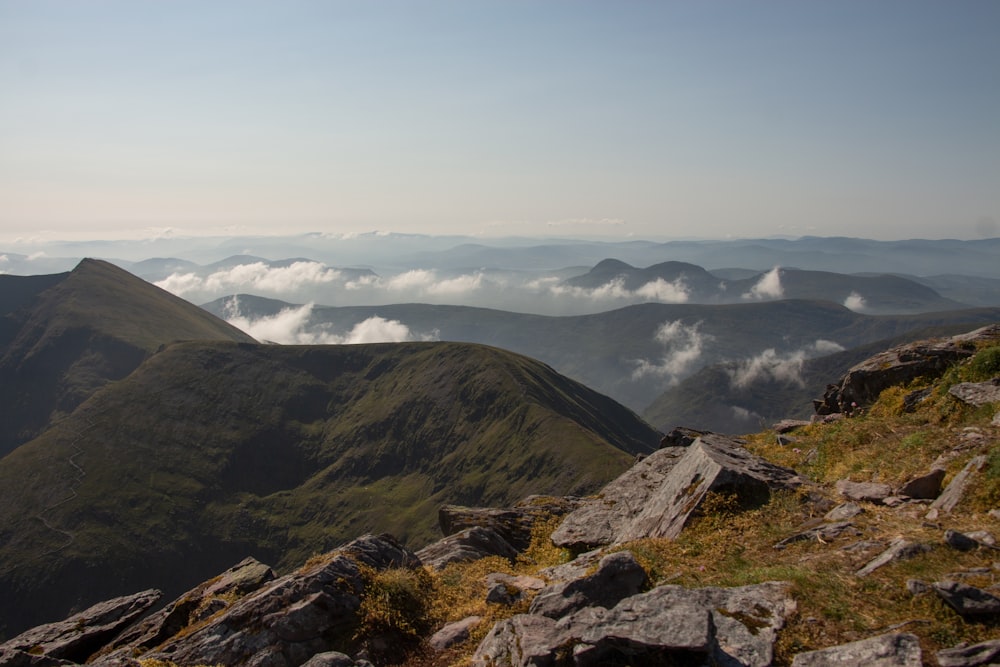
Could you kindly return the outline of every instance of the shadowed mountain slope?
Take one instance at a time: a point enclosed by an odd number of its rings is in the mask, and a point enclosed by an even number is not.
[[[191,339],[253,341],[249,336],[197,307],[106,262],[87,259],[67,274],[28,277],[0,276],[1,305],[0,340],[0,457],[39,432],[53,419],[68,413],[106,382],[124,377],[160,346],[178,340]]]
[[[155,585],[176,593],[249,554],[284,567],[366,531],[389,531],[417,547],[437,536],[437,509],[444,503],[503,505],[533,493],[578,494],[591,492],[627,467],[637,453],[655,450],[661,435],[624,407],[530,359],[491,347],[453,343],[414,343],[341,346],[275,346],[221,342],[177,343],[152,356],[127,378],[103,387],[66,419],[0,461],[0,594],[7,631],[65,613],[73,606]]]
[[[970,329],[1000,320],[1000,308],[953,310],[920,314],[876,316],[858,313],[830,301],[787,300],[721,305],[646,303],[591,315],[547,316],[471,307],[418,304],[375,306],[312,307],[307,331],[344,335],[360,322],[376,316],[401,322],[416,336],[432,335],[441,340],[481,343],[501,347],[539,360],[639,412],[670,386],[709,364],[753,358],[769,348],[784,356],[815,345],[821,339],[848,349],[931,326],[958,324]],[[250,319],[274,316],[292,304],[240,294],[238,301],[240,313]],[[225,297],[202,306],[211,312],[225,317],[233,299]]]

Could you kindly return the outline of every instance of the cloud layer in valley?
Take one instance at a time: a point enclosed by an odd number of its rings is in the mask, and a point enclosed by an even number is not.
[[[675,384],[684,376],[692,371],[702,356],[705,344],[712,339],[712,336],[701,331],[701,322],[685,325],[681,319],[662,323],[658,328],[654,336],[655,341],[663,346],[663,354],[660,358],[653,360],[644,359],[636,360],[632,376],[632,380],[640,380],[649,377],[664,379],[670,384]]]
[[[813,344],[797,350],[779,353],[773,348],[769,348],[754,357],[736,362],[729,371],[731,383],[734,387],[744,388],[758,381],[772,381],[803,386],[802,371],[805,359],[830,354],[845,350],[842,346],[833,341],[818,339]]]
[[[286,308],[271,316],[252,318],[242,314],[238,298],[234,297],[225,304],[225,320],[261,342],[281,344],[357,344],[387,342],[404,342],[416,340],[435,340],[437,334],[415,335],[408,326],[397,320],[389,320],[375,315],[354,325],[350,331],[339,335],[312,325],[311,320],[314,304],[310,303],[297,307]]]

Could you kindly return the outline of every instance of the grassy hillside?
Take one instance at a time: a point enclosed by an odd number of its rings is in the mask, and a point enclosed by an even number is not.
[[[71,273],[49,276],[6,278],[1,284],[6,290],[2,302],[5,308],[0,319],[0,457],[39,432],[52,420],[68,413],[107,381],[123,378],[159,347],[173,341],[193,339],[251,341],[249,336],[197,307],[104,261],[84,260]]]
[[[578,494],[592,492],[627,467],[637,453],[655,449],[660,435],[625,408],[536,362],[498,349],[467,344],[429,343],[310,347],[192,342],[168,346],[123,380],[106,386],[66,419],[0,461],[0,594],[8,627],[57,617],[71,606],[156,585],[177,593],[250,554],[280,567],[300,564],[306,557],[369,531],[390,531],[416,548],[437,537],[437,508],[444,503],[504,505],[532,493]]]

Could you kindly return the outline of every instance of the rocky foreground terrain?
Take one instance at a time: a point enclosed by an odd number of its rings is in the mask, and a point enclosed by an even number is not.
[[[953,667],[1000,663],[1000,509],[1000,325],[959,336],[899,347],[859,364],[817,400],[817,417],[809,422],[787,421],[746,439],[678,429],[665,436],[662,445],[590,498],[530,497],[509,508],[443,507],[439,515],[444,538],[414,553],[389,535],[364,535],[280,576],[268,566],[249,558],[165,605],[158,590],[149,590],[101,603],[61,621],[29,630],[0,645],[0,665],[259,665],[358,666],[371,664],[508,666],[617,665],[937,665]]]

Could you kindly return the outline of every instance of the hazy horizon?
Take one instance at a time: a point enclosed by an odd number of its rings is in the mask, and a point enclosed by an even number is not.
[[[396,232],[493,237],[744,238],[814,235],[880,239],[977,239],[1000,234],[1000,88],[991,84],[1000,66],[1000,5],[990,2],[687,3],[452,2],[245,1],[147,3],[0,0],[0,240],[145,238],[163,235]]]

